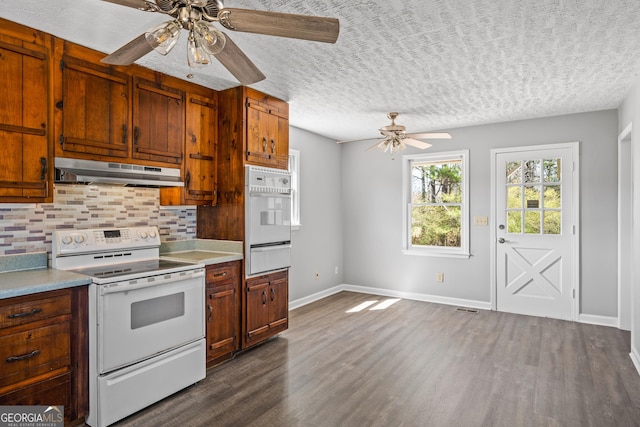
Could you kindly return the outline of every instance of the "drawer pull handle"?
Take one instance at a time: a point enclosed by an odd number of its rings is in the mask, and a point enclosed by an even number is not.
[[[228,273],[226,271],[225,272],[221,272],[217,273],[214,274],[214,277],[219,277],[224,276]]]
[[[41,312],[42,310],[41,308],[37,308],[30,311],[25,312],[21,313],[14,313],[7,316],[9,319],[13,319],[25,317],[33,315]]]
[[[212,316],[213,312],[213,308],[212,305],[209,304],[208,307],[208,321],[211,321]]]
[[[11,356],[6,359],[6,362],[10,363],[14,362],[31,358],[36,356],[40,354],[40,350],[35,350],[31,352],[23,355],[17,356]]]

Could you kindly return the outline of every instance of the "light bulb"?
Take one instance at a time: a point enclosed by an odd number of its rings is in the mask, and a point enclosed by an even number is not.
[[[223,33],[220,31],[202,21],[195,21],[193,28],[193,33],[196,40],[199,44],[208,54],[215,55],[222,51],[226,43],[226,39]]]
[[[208,53],[204,50],[202,45],[198,42],[194,36],[193,32],[190,32],[189,36],[187,53],[188,55],[188,65],[191,67],[199,67],[210,64],[210,58]]]
[[[155,50],[163,55],[167,55],[176,44],[180,35],[181,25],[176,21],[171,21],[169,22],[160,24],[154,27],[145,33],[145,37],[150,46]]]

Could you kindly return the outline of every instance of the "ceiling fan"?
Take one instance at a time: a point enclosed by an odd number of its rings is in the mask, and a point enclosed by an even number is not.
[[[395,120],[399,114],[398,112],[391,112],[386,115],[391,120],[391,124],[380,128],[379,131],[383,138],[365,151],[371,151],[377,148],[384,152],[396,153],[405,149],[407,145],[421,149],[425,149],[433,146],[427,142],[421,141],[421,139],[451,139],[451,135],[445,132],[441,133],[406,133],[406,127],[395,123]],[[336,141],[339,143],[370,140],[375,138],[367,138],[365,139]]]
[[[102,0],[148,12],[157,12],[171,16],[171,20],[156,26],[131,41],[116,51],[102,59],[103,63],[118,65],[129,65],[153,50],[165,55],[176,45],[182,28],[188,32],[188,64],[192,67],[206,66],[213,55],[243,86],[266,79],[264,75],[230,38],[210,23],[216,22],[229,30],[330,43],[335,43],[339,33],[339,19],[264,11],[224,7],[224,0]]]

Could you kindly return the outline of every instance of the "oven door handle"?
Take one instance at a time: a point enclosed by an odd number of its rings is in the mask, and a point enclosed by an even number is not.
[[[270,192],[253,192],[249,193],[250,197],[277,197],[291,199],[291,195],[290,193]]]
[[[251,247],[250,250],[252,252],[266,252],[285,249],[289,249],[293,246],[290,244],[285,244],[283,245],[277,245],[258,247]]]
[[[171,274],[172,277],[149,281],[145,280],[144,282],[132,284],[128,282],[123,282],[103,285],[99,287],[101,296],[114,293],[125,292],[157,286],[158,286],[170,283],[175,283],[206,276],[204,269],[198,269],[189,274],[179,275],[175,273]]]

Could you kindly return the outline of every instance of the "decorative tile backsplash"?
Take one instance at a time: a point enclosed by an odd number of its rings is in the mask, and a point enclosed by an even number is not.
[[[92,228],[127,227],[149,225],[158,225],[162,243],[196,238],[196,208],[168,208],[159,206],[159,188],[127,187],[104,185],[75,185],[65,184],[54,186],[54,203],[25,205],[20,207],[0,204],[0,255],[7,255],[38,252],[51,252],[52,230],[67,228]]]

